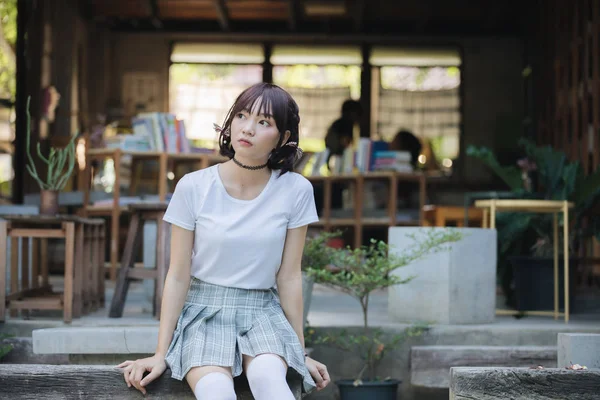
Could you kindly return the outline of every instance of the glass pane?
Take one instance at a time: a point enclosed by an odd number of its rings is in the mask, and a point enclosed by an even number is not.
[[[460,70],[455,67],[421,67],[389,66],[380,68],[380,86],[378,100],[378,109],[377,134],[383,139],[399,145],[400,140],[394,141],[401,131],[408,131],[418,138],[422,146],[420,160],[434,167],[451,165],[451,161],[459,156],[459,143],[461,118],[460,109]]]
[[[170,71],[170,112],[174,113],[178,118],[185,121],[186,135],[197,146],[209,148],[215,148],[217,144],[217,135],[212,127],[214,123],[222,125],[229,109],[241,91],[254,84],[262,81],[262,66],[258,65],[197,64],[172,64]]]

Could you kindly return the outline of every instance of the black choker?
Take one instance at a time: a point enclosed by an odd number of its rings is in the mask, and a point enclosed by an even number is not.
[[[242,168],[250,170],[258,170],[262,169],[266,167],[268,163],[262,164],[264,165],[252,166],[248,166],[240,162],[233,157],[232,159],[235,164]]]

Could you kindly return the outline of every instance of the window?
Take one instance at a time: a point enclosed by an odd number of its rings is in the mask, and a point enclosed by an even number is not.
[[[170,69],[170,111],[185,122],[186,135],[197,147],[216,148],[218,136],[213,129],[213,123],[221,125],[230,107],[241,91],[251,85],[262,81],[262,64],[264,60],[262,45],[210,44],[193,44],[186,43],[175,45],[171,57],[173,63]]]
[[[372,51],[371,62],[374,66],[373,79],[379,84],[373,85],[375,105],[373,118],[376,123],[374,131],[375,135],[390,142],[400,130],[405,130],[411,132],[420,139],[423,147],[420,162],[437,167],[437,164],[449,169],[459,153],[461,115],[460,110],[460,57],[455,50],[415,49],[376,49]]]
[[[271,59],[273,66],[273,79],[274,83],[286,89],[294,98],[299,105],[301,122],[300,126],[301,146],[305,151],[316,152],[321,151],[325,148],[324,139],[329,127],[341,114],[341,108],[344,101],[349,99],[358,100],[360,96],[360,78],[362,58],[360,47],[280,45],[273,48]]]

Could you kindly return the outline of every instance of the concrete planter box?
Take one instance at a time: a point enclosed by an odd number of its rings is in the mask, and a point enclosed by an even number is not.
[[[407,266],[393,272],[401,277],[416,276],[410,283],[388,288],[390,320],[397,322],[405,322],[426,321],[441,324],[474,324],[489,323],[494,320],[496,303],[496,284],[497,238],[496,230],[477,228],[453,228],[464,232],[464,238],[458,242],[446,244],[450,250],[433,253]],[[406,235],[414,235],[418,238],[425,235],[427,229],[445,229],[443,228],[395,227],[389,229],[389,243],[394,254],[401,254],[404,249],[414,246],[414,240]]]

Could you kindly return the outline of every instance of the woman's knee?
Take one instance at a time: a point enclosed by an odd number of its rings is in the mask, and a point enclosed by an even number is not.
[[[245,360],[245,367],[244,369],[249,383],[252,384],[252,381],[259,380],[259,381],[276,379],[279,380],[285,380],[288,367],[284,359],[278,355],[272,354],[261,354],[253,358],[248,358]]]
[[[206,399],[225,400],[236,400],[236,395],[235,393],[231,368],[215,366],[204,366],[200,367],[195,367],[191,369],[185,377],[196,398],[202,400]]]

